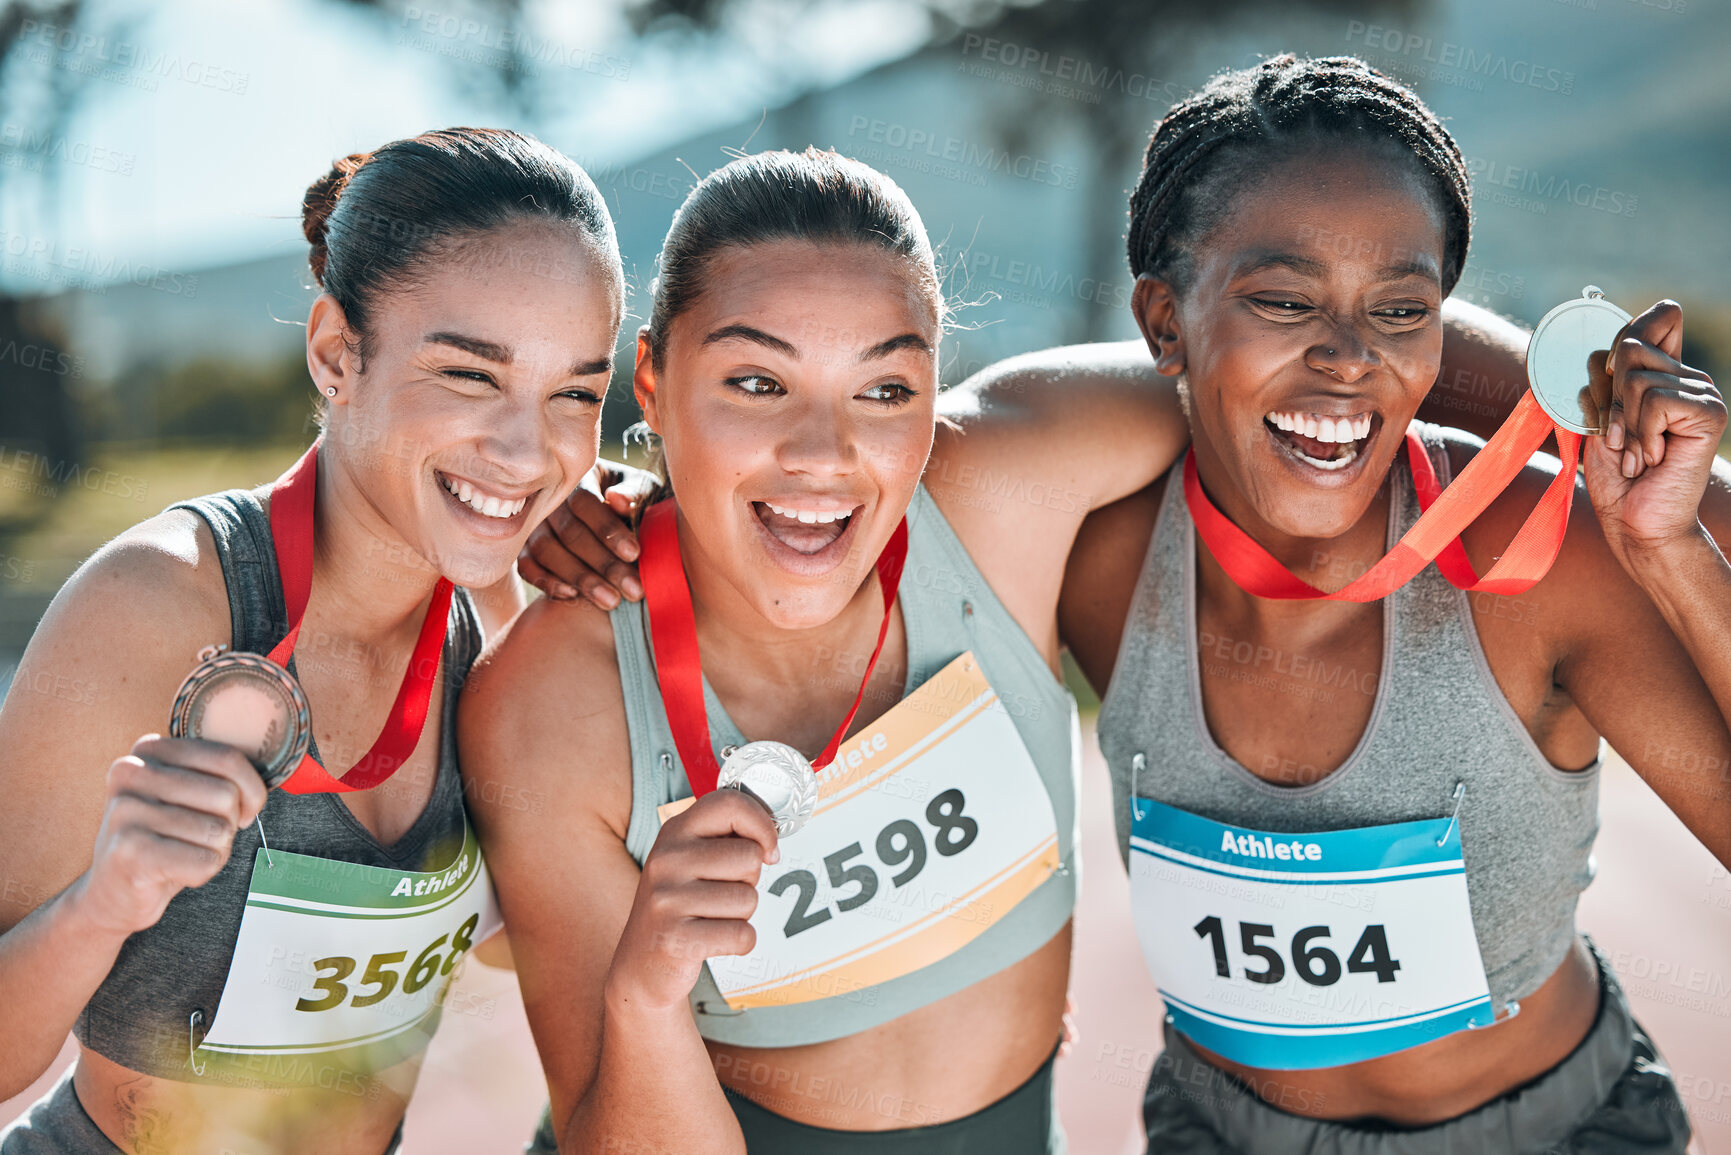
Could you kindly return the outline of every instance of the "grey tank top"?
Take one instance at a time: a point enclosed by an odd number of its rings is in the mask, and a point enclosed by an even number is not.
[[[804,1045],[853,1035],[956,993],[1028,956],[1066,925],[1074,905],[1079,866],[1076,854],[1080,739],[1075,700],[1053,675],[1035,645],[999,601],[922,485],[908,510],[909,550],[898,595],[905,627],[908,668],[904,697],[964,652],[972,651],[1010,716],[1044,783],[1055,815],[1062,866],[1014,908],[958,951],[921,969],[877,985],[810,1002],[737,1011],[728,1009],[706,967],[690,997],[698,1028],[706,1038],[733,1045],[767,1047]],[[627,601],[611,613],[630,736],[634,801],[625,845],[641,865],[660,831],[657,807],[692,794],[676,750],[657,682],[645,608]],[[705,680],[704,691],[715,751],[746,742]]]
[[[1495,1010],[1531,994],[1559,967],[1574,940],[1576,900],[1595,875],[1592,848],[1598,825],[1599,760],[1578,773],[1559,770],[1546,760],[1496,684],[1482,650],[1466,594],[1452,587],[1432,565],[1384,602],[1383,662],[1368,727],[1347,760],[1321,780],[1299,787],[1276,786],[1254,775],[1217,745],[1204,720],[1199,677],[1195,573],[1197,541],[1176,469],[1168,481],[1097,730],[1110,771],[1120,852],[1128,857],[1130,779],[1135,759],[1136,794],[1224,823],[1287,833],[1334,830],[1449,816],[1457,783],[1465,783],[1458,819],[1472,919]],[[1391,472],[1390,547],[1418,517],[1419,509],[1404,458]],[[1313,666],[1315,725],[1330,725],[1326,687],[1341,693],[1341,669]],[[1449,479],[1449,462],[1433,427],[1424,427],[1424,436],[1441,483]]]
[[[154,1077],[190,1082],[218,1082],[216,1067],[201,1081],[189,1062],[195,1011],[202,1031],[213,1022],[239,930],[260,835],[257,823],[238,834],[228,862],[207,884],[175,895],[156,924],[127,938],[111,970],[74,1024],[79,1043],[123,1066]],[[444,651],[443,733],[435,782],[426,808],[400,840],[388,847],[377,842],[335,794],[294,795],[273,789],[260,818],[270,849],[398,870],[427,870],[450,859],[464,839],[464,810],[454,731],[457,695],[482,642],[479,621],[467,592],[458,588],[452,602]],[[267,512],[251,492],[236,490],[175,504],[200,516],[211,529],[227,588],[232,620],[232,649],[266,654],[289,630]],[[290,1086],[318,1080],[317,1064],[271,1057],[247,1077],[248,1086]],[[188,639],[189,670],[193,651],[212,639]],[[437,1015],[428,1018],[421,1048],[437,1025]]]

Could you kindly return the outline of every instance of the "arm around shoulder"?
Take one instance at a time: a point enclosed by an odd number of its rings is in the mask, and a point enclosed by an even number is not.
[[[976,490],[988,497],[1013,486],[1026,500],[1080,519],[1086,512],[1132,493],[1166,471],[1188,442],[1188,428],[1173,378],[1157,374],[1144,344],[1139,340],[1052,348],[1009,358],[980,372],[944,394],[939,409],[948,422],[940,430],[926,484],[934,489]],[[1038,501],[1029,496],[1040,485]],[[994,484],[993,475],[1009,479]]]

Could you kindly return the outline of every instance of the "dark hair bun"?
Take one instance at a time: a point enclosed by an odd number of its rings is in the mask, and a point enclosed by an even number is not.
[[[531,219],[572,225],[600,244],[608,272],[617,284],[623,278],[613,226],[599,191],[585,173],[568,158],[534,138],[510,130],[454,127],[392,142],[336,161],[328,173],[308,187],[302,203],[303,232],[310,247],[308,261],[319,288],[338,303],[363,359],[369,356],[373,340],[372,307],[381,294],[404,290],[429,266],[449,253],[454,242]]]
[[[329,218],[348,180],[371,157],[372,153],[355,153],[334,162],[330,171],[316,180],[308,188],[302,200],[302,220],[303,234],[310,245],[309,262],[314,277],[322,287],[327,260],[326,234]]]

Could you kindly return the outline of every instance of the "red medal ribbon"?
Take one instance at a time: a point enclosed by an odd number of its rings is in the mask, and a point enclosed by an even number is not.
[[[679,755],[695,797],[702,797],[716,788],[719,772],[711,745],[694,612],[678,541],[676,503],[670,498],[648,507],[640,527],[639,570],[650,615],[651,638],[664,705]],[[884,606],[884,617],[858,693],[844,720],[812,765],[818,771],[831,762],[857,713],[883,647],[908,548],[908,530],[905,516],[899,523],[876,564]]]
[[[1422,514],[1388,554],[1343,589],[1326,594],[1296,576],[1214,506],[1200,485],[1193,450],[1186,455],[1183,477],[1187,504],[1202,541],[1236,584],[1253,596],[1279,600],[1318,599],[1364,602],[1381,599],[1408,582],[1434,560],[1442,574],[1458,589],[1512,595],[1525,592],[1545,576],[1561,548],[1572,503],[1582,436],[1555,426],[1529,393],[1523,396],[1507,421],[1446,489],[1442,489],[1414,423],[1406,432],[1406,449]],[[1475,572],[1458,536],[1504,491],[1551,432],[1555,431],[1563,465],[1503,554],[1482,578]]]
[[[349,770],[334,778],[309,752],[280,788],[291,794],[346,792],[370,789],[382,783],[406,762],[420,740],[429,710],[430,697],[446,631],[453,584],[442,576],[437,582],[407,670],[384,726],[368,752]],[[286,667],[302,625],[312,583],[317,459],[321,438],[272,486],[269,517],[290,630],[267,656],[278,665]]]

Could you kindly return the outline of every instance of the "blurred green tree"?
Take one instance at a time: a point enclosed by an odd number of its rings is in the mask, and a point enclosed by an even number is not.
[[[58,463],[75,463],[82,454],[83,444],[74,395],[76,361],[64,352],[61,337],[32,310],[16,299],[0,297],[0,447],[40,454]],[[0,10],[0,92],[4,97],[0,119],[0,184],[17,178],[21,172],[40,172],[43,203],[55,203],[57,165],[34,165],[28,147],[14,148],[14,139],[22,140],[21,125],[30,124],[35,139],[52,139],[63,131],[84,77],[75,70],[52,67],[53,56],[28,51],[44,27],[73,27],[81,16],[81,0],[28,3],[10,0]],[[6,521],[29,523],[41,517],[47,502],[30,503]],[[0,521],[0,532],[15,527]]]

